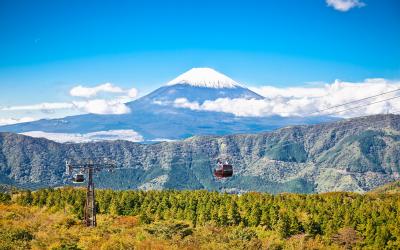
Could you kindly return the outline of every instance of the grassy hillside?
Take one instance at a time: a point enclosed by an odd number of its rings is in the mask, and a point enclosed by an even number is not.
[[[0,249],[163,249],[351,249],[400,249],[400,196],[380,194],[330,193],[315,195],[288,194],[274,195],[258,193],[249,193],[242,195],[234,195],[203,191],[121,191],[101,190],[97,191],[98,227],[90,229],[83,226],[81,222],[85,193],[83,189],[65,188],[61,189],[45,189],[34,192],[24,191],[1,199],[0,214]]]

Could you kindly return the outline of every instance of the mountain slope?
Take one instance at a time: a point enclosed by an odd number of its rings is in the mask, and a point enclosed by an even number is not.
[[[182,141],[160,143],[148,145],[122,141],[75,144],[60,144],[44,139],[40,139],[9,133],[0,133],[0,179],[2,183],[23,185],[27,184],[60,185],[66,181],[63,177],[65,160],[92,157],[106,157],[115,159],[123,167],[114,173],[99,173],[99,187],[126,188],[140,188],[215,189],[243,191],[250,190],[273,192],[304,192],[349,191],[364,192],[399,178],[400,154],[400,115],[377,115],[310,126],[299,126],[289,127],[266,133],[256,134],[243,134],[224,136],[195,136]],[[217,158],[228,158],[234,166],[235,176],[227,181],[216,181],[211,174]]]
[[[263,97],[250,90],[246,88],[241,87],[229,88],[212,88],[197,86],[193,86],[186,84],[178,84],[170,86],[164,86],[154,91],[148,95],[140,99],[140,102],[145,102],[155,104],[158,102],[172,102],[179,98],[184,98],[192,102],[197,102],[202,103],[208,100],[215,100],[219,98],[229,98],[234,99],[234,98],[257,99],[263,99]],[[128,103],[128,105],[134,105],[135,101],[131,103]]]

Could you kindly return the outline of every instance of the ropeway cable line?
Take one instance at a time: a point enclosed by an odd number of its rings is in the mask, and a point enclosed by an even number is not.
[[[340,113],[351,110],[360,108],[368,106],[379,103],[395,99],[400,98],[400,96],[397,96],[393,97],[382,100],[370,103],[353,107],[346,109],[334,112],[332,112],[324,115],[329,115],[327,116],[334,114]]]
[[[356,103],[373,98],[384,95],[395,92],[400,91],[400,87],[399,89],[397,89],[389,91],[375,95],[366,97],[361,99],[356,100],[341,104],[333,106],[319,110],[313,112],[306,115],[312,115],[318,113],[322,113],[324,111],[340,107],[355,103]],[[370,105],[369,103],[368,105]]]

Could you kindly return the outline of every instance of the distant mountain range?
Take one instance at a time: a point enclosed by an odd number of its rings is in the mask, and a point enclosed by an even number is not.
[[[127,189],[196,189],[223,190],[231,192],[255,191],[278,192],[298,192],[305,193],[339,191],[352,191],[361,192],[368,191],[376,187],[400,179],[400,115],[375,115],[314,125],[294,126],[257,134],[241,134],[221,136],[196,136],[180,141],[145,144],[123,141],[106,141],[90,143],[70,143],[62,144],[40,138],[35,138],[12,133],[0,133],[0,183],[29,187],[56,186],[70,184],[64,173],[66,159],[105,157],[114,159],[119,163],[120,169],[112,173],[99,173],[96,179],[96,186],[102,188]],[[211,174],[216,162],[220,158],[229,160],[234,165],[234,176],[227,180],[216,180]]]
[[[121,139],[133,141],[160,141],[184,139],[194,135],[224,135],[238,133],[252,133],[268,131],[289,125],[310,124],[335,120],[329,117],[283,117],[279,116],[259,117],[240,117],[229,113],[210,111],[205,111],[201,109],[196,109],[196,105],[222,98],[234,99],[239,98],[259,100],[264,98],[226,76],[210,68],[194,68],[147,95],[126,104],[132,112],[127,114],[109,115],[87,114],[67,117],[59,119],[43,120],[4,126],[0,126],[0,131],[6,132],[23,133],[31,136],[42,137],[63,142],[67,141],[76,142]]]

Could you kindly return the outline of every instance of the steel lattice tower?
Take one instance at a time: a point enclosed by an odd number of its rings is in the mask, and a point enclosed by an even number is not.
[[[74,170],[78,170],[84,172],[87,176],[87,183],[86,200],[84,210],[84,221],[86,226],[91,227],[97,227],[96,214],[95,187],[94,184],[93,176],[96,171],[107,170],[111,171],[116,168],[116,164],[108,159],[98,160],[94,160],[90,159],[85,161],[78,161],[71,163],[71,161],[66,161],[66,171],[67,175],[71,175]]]

